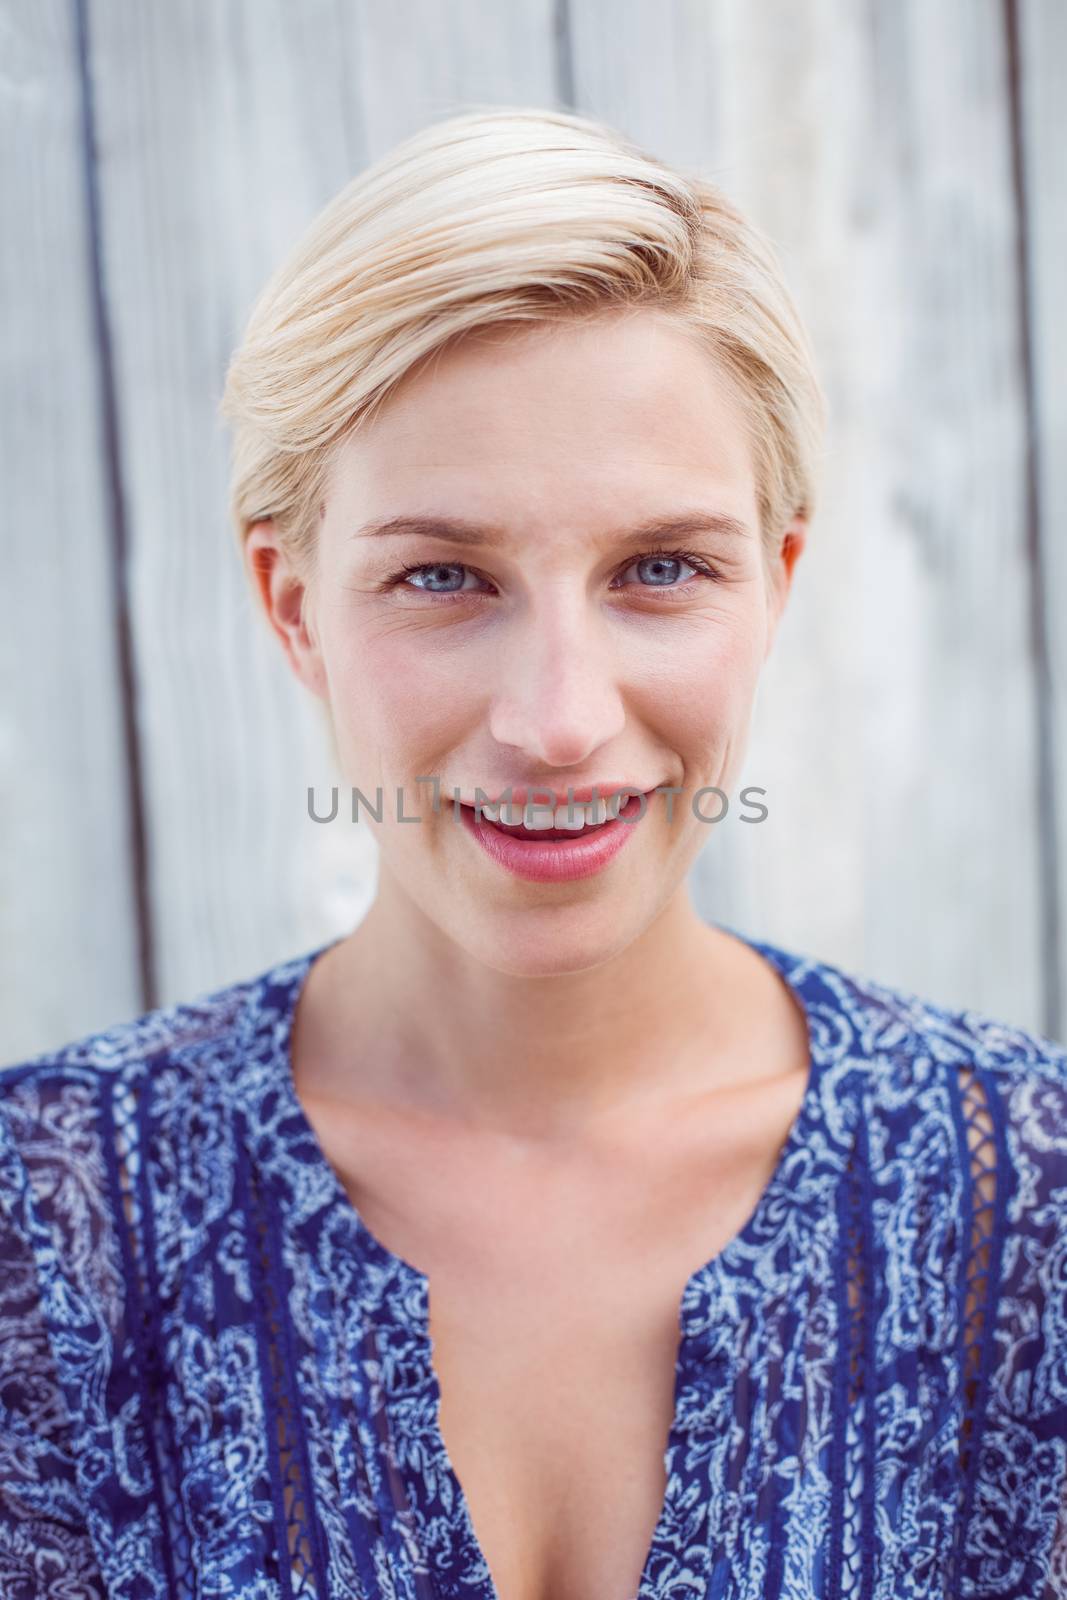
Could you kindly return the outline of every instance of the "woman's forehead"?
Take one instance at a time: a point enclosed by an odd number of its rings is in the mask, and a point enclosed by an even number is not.
[[[501,350],[482,342],[452,348],[389,397],[372,422],[353,431],[339,445],[329,479],[335,497],[356,497],[368,517],[431,509],[487,518],[496,510],[522,511],[516,494],[535,507],[579,494],[615,515],[618,500],[636,497],[648,517],[673,509],[676,502],[704,504],[710,493],[714,509],[744,517],[754,501],[753,466],[745,412],[712,357],[668,326],[640,327],[633,320],[602,331],[582,327],[512,341]]]

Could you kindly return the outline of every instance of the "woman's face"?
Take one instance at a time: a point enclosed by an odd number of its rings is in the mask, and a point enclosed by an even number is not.
[[[735,825],[741,802],[731,786],[746,745],[755,690],[804,536],[799,523],[770,571],[761,550],[753,466],[740,409],[711,358],[659,314],[646,310],[575,325],[496,330],[467,337],[408,378],[375,419],[340,446],[321,511],[317,565],[299,627],[294,620],[295,580],[283,560],[272,577],[276,625],[299,677],[328,703],[345,781],[383,804],[383,821],[368,820],[380,845],[379,894],[403,893],[432,923],[479,960],[498,970],[532,975],[597,966],[640,936],[677,892],[710,830],[690,804],[697,789],[717,785],[730,799],[724,826]],[[646,791],[678,786],[670,818],[665,794],[652,794],[616,856],[583,876],[531,881],[486,852],[452,800],[537,785],[557,793],[597,784],[602,794],[624,782]],[[705,817],[716,818],[723,802],[707,794],[698,803]],[[432,777],[439,782],[440,809],[434,813]],[[271,543],[269,524],[252,537]]]

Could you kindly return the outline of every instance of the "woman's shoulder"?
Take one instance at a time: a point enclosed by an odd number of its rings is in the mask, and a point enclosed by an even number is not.
[[[0,1067],[0,1100],[26,1092],[29,1086],[61,1081],[91,1085],[97,1080],[133,1070],[146,1071],[162,1059],[177,1059],[233,1041],[236,1021],[259,979],[248,979],[227,985],[186,1000],[158,1006],[73,1038],[61,1044]]]
[[[1067,1241],[1067,1046],[1044,1033],[982,1008],[950,1005],[926,993],[871,977],[858,966],[762,945],[795,989],[807,1012],[813,1057],[819,1072],[819,1097],[826,1123],[837,1128],[844,1148],[860,1133],[883,1175],[899,1171],[902,1182],[916,1183],[922,1170],[969,1175],[977,1196],[997,1169],[1018,1181],[998,1185],[998,1204],[1007,1205],[1007,1221],[1024,1226],[1036,1220],[1027,1213],[1038,1189],[1051,1198],[1056,1221]]]
[[[778,950],[786,976],[796,983],[808,1011],[814,1057],[821,1067],[822,1100],[830,1121],[838,1113],[843,1137],[850,1145],[859,1131],[867,1148],[870,1173],[880,1195],[892,1190],[914,1195],[926,1185],[948,1184],[977,1230],[1016,1242],[1006,1248],[1005,1265],[1022,1239],[1062,1253],[1067,1272],[1067,1048],[1052,1037],[981,1008],[952,1006],[909,988],[874,979],[853,967]]]
[[[1067,1084],[1067,1045],[1039,1031],[977,1007],[952,1005],[926,993],[875,978],[855,964],[837,962],[763,943],[760,947],[769,954],[800,993],[811,1020],[835,1022],[855,1055],[971,1068],[995,1076],[1006,1087],[1013,1079]]]
[[[141,1013],[75,1037],[62,1044],[17,1061],[0,1064],[0,1106],[51,1086],[74,1085],[91,1094],[118,1076],[128,1080],[174,1065],[194,1073],[200,1066],[224,1064],[241,1053],[250,1030],[266,1016],[275,1015],[318,950],[287,958],[253,975]]]
[[[10,1197],[18,1177],[34,1176],[38,1189],[59,1169],[94,1181],[113,1160],[114,1148],[153,1140],[153,1148],[187,1140],[197,1120],[211,1115],[212,1104],[231,1094],[250,1055],[276,1027],[299,976],[315,952],[285,960],[252,975],[80,1035],[60,1045],[0,1067],[0,1188]]]
[[[0,1260],[21,1263],[27,1282],[36,1277],[58,1325],[63,1325],[66,1305],[78,1303],[90,1324],[118,1326],[133,1259],[150,1264],[153,1256],[192,1247],[191,1218],[204,1220],[234,1206],[234,1176],[243,1142],[236,1110],[258,1084],[262,1094],[294,992],[313,951],[191,998],[151,1009],[0,1068]],[[13,1309],[0,1290],[0,1327]]]

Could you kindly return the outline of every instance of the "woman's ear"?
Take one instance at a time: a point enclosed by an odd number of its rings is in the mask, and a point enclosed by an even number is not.
[[[300,681],[328,705],[327,680],[314,624],[311,589],[301,576],[279,538],[272,520],[264,520],[250,525],[244,545],[245,565],[268,622],[280,640],[291,667]]]
[[[788,525],[783,535],[776,555],[772,558],[769,569],[768,624],[767,638],[764,659],[769,655],[781,616],[790,591],[796,562],[805,547],[807,534],[807,517],[798,514]]]

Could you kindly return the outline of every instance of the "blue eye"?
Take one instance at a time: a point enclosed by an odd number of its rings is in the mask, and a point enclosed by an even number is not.
[[[634,569],[641,569],[644,578],[634,586],[644,590],[678,591],[690,595],[689,579],[695,576],[712,581],[719,581],[719,573],[701,556],[688,551],[670,550],[654,550],[637,557],[621,570],[623,576]],[[463,563],[438,562],[407,564],[385,581],[384,589],[405,587],[424,593],[448,598],[461,595],[485,594],[486,590],[477,586],[487,583]],[[678,569],[689,568],[688,574]]]
[[[692,564],[679,555],[651,554],[636,559],[627,570],[634,568],[646,568],[646,576],[651,575],[649,587],[677,587],[672,581],[677,575],[676,569],[682,566],[691,566]]]
[[[462,577],[458,584],[448,582],[448,575],[463,574],[474,576],[462,563],[425,563],[404,567],[396,577],[398,581],[406,581],[415,576],[429,575],[430,581],[426,584],[408,583],[409,587],[417,588],[432,593],[456,593],[461,591],[463,587]]]

